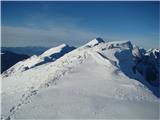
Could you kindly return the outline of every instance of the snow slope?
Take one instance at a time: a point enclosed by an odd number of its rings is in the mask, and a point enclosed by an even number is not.
[[[132,118],[154,119],[158,119],[158,105],[159,99],[144,85],[140,81],[144,80],[139,73],[134,74],[132,70],[132,65],[134,64],[132,58],[132,45],[129,41],[113,42],[104,43],[99,41],[99,39],[94,39],[94,40],[85,45],[70,52],[66,54],[62,57],[58,59],[54,62],[50,62],[33,68],[26,71],[16,72],[7,76],[2,78],[2,118],[11,119],[11,118],[20,119],[40,119],[63,118],[125,118],[131,119]]]
[[[1,75],[4,76],[11,74],[15,72],[21,72],[32,68],[40,65],[45,64],[49,62],[52,62],[61,57],[65,54],[73,50],[74,48],[75,50],[75,47],[71,47],[65,44],[64,44],[60,45],[61,46],[51,48],[40,55],[39,56],[35,55],[32,56],[26,60],[22,61],[21,61],[12,67],[4,73]]]

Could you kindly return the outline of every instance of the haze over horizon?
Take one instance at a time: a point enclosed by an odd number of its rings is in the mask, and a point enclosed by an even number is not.
[[[64,43],[72,45],[77,47],[88,42],[90,40],[96,37],[101,37],[108,41],[117,40],[130,40],[134,44],[147,49],[150,48],[159,48],[159,7],[160,3],[158,1],[152,2],[151,1],[145,2],[146,1],[140,2],[135,1],[133,2],[129,1],[121,2],[111,2],[107,1],[95,2],[77,2],[73,1],[67,2],[58,2],[54,1],[50,2],[34,1],[25,2],[15,1],[2,1],[1,6],[2,10],[1,14],[2,22],[2,28],[1,26],[2,34],[2,47],[15,47],[32,46],[36,46],[53,47]]]

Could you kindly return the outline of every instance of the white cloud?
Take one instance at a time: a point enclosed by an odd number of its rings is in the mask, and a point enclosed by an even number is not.
[[[45,30],[47,29],[37,29],[20,27],[6,26],[2,26],[2,46],[56,46],[60,44],[65,43],[77,46],[81,44],[83,44],[89,40],[97,36],[97,34],[84,30],[78,28],[62,27],[55,27],[51,29]]]

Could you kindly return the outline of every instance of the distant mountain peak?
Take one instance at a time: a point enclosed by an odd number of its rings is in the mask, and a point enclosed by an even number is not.
[[[104,43],[105,42],[102,38],[98,37],[94,39],[87,43],[85,46],[89,46],[92,47],[98,45],[100,43]]]
[[[58,46],[59,47],[65,47],[70,45],[64,43]]]
[[[64,55],[69,52],[75,49],[75,47],[67,45],[68,44],[62,44],[56,47],[51,48],[46,51],[40,55],[39,56],[35,55],[34,55],[27,59],[23,61],[21,61],[16,64],[7,70],[5,74],[4,75],[5,77],[6,73],[9,74],[16,72],[19,72],[17,71],[21,72],[35,67],[38,66],[51,62],[55,61],[56,60]]]
[[[45,56],[49,56],[53,54],[54,53],[60,52],[62,49],[66,48],[70,48],[70,46],[66,44],[62,44],[56,47],[51,48],[46,51],[42,54],[40,55],[44,57]]]
[[[96,39],[99,43],[104,42],[105,42],[101,37],[97,37]]]

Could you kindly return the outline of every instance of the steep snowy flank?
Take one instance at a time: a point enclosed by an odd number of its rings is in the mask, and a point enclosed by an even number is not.
[[[110,42],[104,43],[104,41],[96,38],[90,42],[81,47],[74,50],[64,55],[58,59],[54,62],[49,62],[25,71],[19,72],[14,72],[14,73],[2,78],[2,117],[9,119],[13,118],[18,119],[42,119],[65,118],[112,118],[124,118],[129,119],[133,118],[154,119],[158,119],[158,98],[154,95],[149,87],[142,84],[145,80],[138,72],[134,73],[133,69],[134,63],[132,51],[133,47],[130,41]],[[43,56],[50,56],[50,52],[44,52]],[[50,48],[51,53],[55,50]]]
[[[158,49],[150,49],[146,51],[143,50],[143,51],[137,47],[135,47],[133,51],[135,65],[134,67],[135,73],[136,71],[138,72],[151,84],[154,86],[159,87],[160,83],[159,77],[160,71],[159,72],[160,62],[160,50]],[[159,95],[160,97],[160,92]]]
[[[138,46],[134,45],[133,44],[133,48],[132,53],[135,58],[135,61],[137,59],[141,59],[142,57],[142,52],[140,50]]]
[[[48,63],[48,62],[52,62],[61,57],[65,54],[73,50],[74,48],[75,50],[75,47],[71,47],[65,44],[63,44],[57,47],[52,48],[46,51],[42,54],[38,56],[34,55],[29,58],[26,60],[19,62],[8,70],[3,74],[1,75],[4,76],[8,76],[8,75],[13,73],[16,72],[21,72],[37,66]]]

